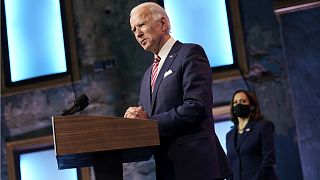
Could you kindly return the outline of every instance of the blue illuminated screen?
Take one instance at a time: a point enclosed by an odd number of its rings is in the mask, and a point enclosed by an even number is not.
[[[34,152],[23,154],[20,155],[20,168],[21,180],[77,180],[78,178],[76,169],[70,169],[58,170],[57,160],[56,160],[54,151],[55,150],[51,149],[50,150],[46,150]]]
[[[4,0],[6,20],[8,46],[9,60],[11,76],[11,82],[15,82],[48,75],[67,72],[65,49],[60,8],[60,4],[59,0]]]
[[[216,122],[214,123],[215,129],[215,131],[222,146],[225,152],[227,152],[226,149],[226,134],[231,130],[232,126],[234,126],[233,122],[229,120],[227,121],[222,121]]]
[[[228,65],[232,65],[234,62],[231,44],[230,33],[225,0],[164,0],[164,7],[169,17],[171,25],[171,33],[174,38],[185,43],[195,43],[199,44],[204,48],[209,60],[211,67],[216,67]]]

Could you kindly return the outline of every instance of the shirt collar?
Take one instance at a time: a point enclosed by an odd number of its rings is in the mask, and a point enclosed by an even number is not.
[[[170,51],[172,47],[176,41],[175,39],[171,37],[163,46],[160,50],[158,54],[161,58],[161,60],[165,60]]]

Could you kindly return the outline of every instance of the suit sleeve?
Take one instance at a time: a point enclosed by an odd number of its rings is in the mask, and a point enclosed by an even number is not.
[[[258,171],[254,177],[255,180],[262,179],[267,175],[268,175],[270,171],[272,171],[274,166],[276,162],[275,157],[274,135],[274,126],[272,122],[270,121],[266,121],[263,126],[261,132],[261,146],[263,159]]]
[[[157,119],[159,126],[159,133],[166,136],[185,128],[192,127],[200,123],[207,118],[212,116],[211,112],[212,100],[212,87],[211,69],[205,53],[201,46],[194,45],[183,53],[184,54],[180,70],[181,70],[180,74],[182,75],[182,86],[181,92],[183,95],[183,102],[181,102],[179,106],[174,107],[168,111],[160,113],[149,118],[153,119]]]
[[[234,164],[233,165],[234,161],[233,163],[234,158],[231,155],[231,149],[232,149],[231,147],[234,142],[234,139],[232,138],[233,136],[232,137],[233,130],[229,131],[226,135],[226,143],[227,157],[232,170],[236,168],[233,168]],[[227,180],[233,180],[233,174],[236,172],[232,172],[232,175],[229,177],[225,179]]]
[[[226,142],[226,152],[227,150],[226,154],[228,158],[230,165],[232,165],[230,151],[231,147],[230,146],[232,145],[230,145],[233,141],[230,136],[231,136],[231,131],[229,131],[226,135],[226,140],[225,138]]]

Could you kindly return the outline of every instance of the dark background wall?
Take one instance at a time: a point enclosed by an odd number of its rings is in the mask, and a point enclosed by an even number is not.
[[[319,129],[320,123],[317,122],[317,108],[320,104],[319,95],[318,75],[320,51],[319,8],[307,10],[276,16],[273,11],[272,1],[266,0],[253,1],[249,0],[240,0],[240,7],[248,64],[250,68],[248,76],[248,83],[257,95],[266,118],[274,122],[276,127],[276,146],[277,170],[282,180],[298,180],[302,179],[315,180],[320,178],[317,152],[319,152]],[[8,179],[6,164],[4,143],[18,136],[29,136],[37,131],[51,126],[51,116],[58,115],[63,108],[71,105],[75,97],[85,92],[90,98],[90,105],[81,113],[96,115],[122,116],[126,108],[137,103],[141,75],[151,62],[152,55],[143,51],[134,38],[130,30],[128,16],[132,7],[146,1],[142,0],[73,0],[74,22],[78,59],[80,66],[81,80],[76,82],[72,85],[59,85],[55,87],[38,89],[10,95],[1,96],[1,179]],[[238,89],[247,89],[243,79],[239,77],[231,80],[213,82],[213,92],[215,104],[222,104],[229,101],[233,92]],[[136,174],[129,169],[135,169],[142,174],[150,174],[144,179],[154,179],[154,170],[152,161],[142,164],[129,164],[125,173],[129,179]],[[115,66],[99,72],[94,72],[94,65],[98,60],[115,60]]]
[[[320,151],[320,145],[319,141],[320,133],[320,124],[318,121],[320,97],[319,73],[320,65],[320,7],[312,9],[283,15],[280,18],[283,34],[283,41],[285,49],[285,54],[287,61],[289,82],[292,93],[293,105],[292,103],[294,119],[296,123],[300,154],[302,165],[303,174],[305,179],[319,179],[320,175],[320,165],[319,167],[320,156],[315,153]]]

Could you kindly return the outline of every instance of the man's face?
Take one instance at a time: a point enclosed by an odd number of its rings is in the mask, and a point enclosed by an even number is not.
[[[158,54],[162,45],[161,42],[166,32],[162,30],[162,25],[160,20],[157,21],[153,20],[152,16],[146,11],[142,8],[135,11],[131,14],[130,23],[132,32],[134,33],[136,39],[141,46],[145,49],[143,50],[154,52],[152,53]]]

